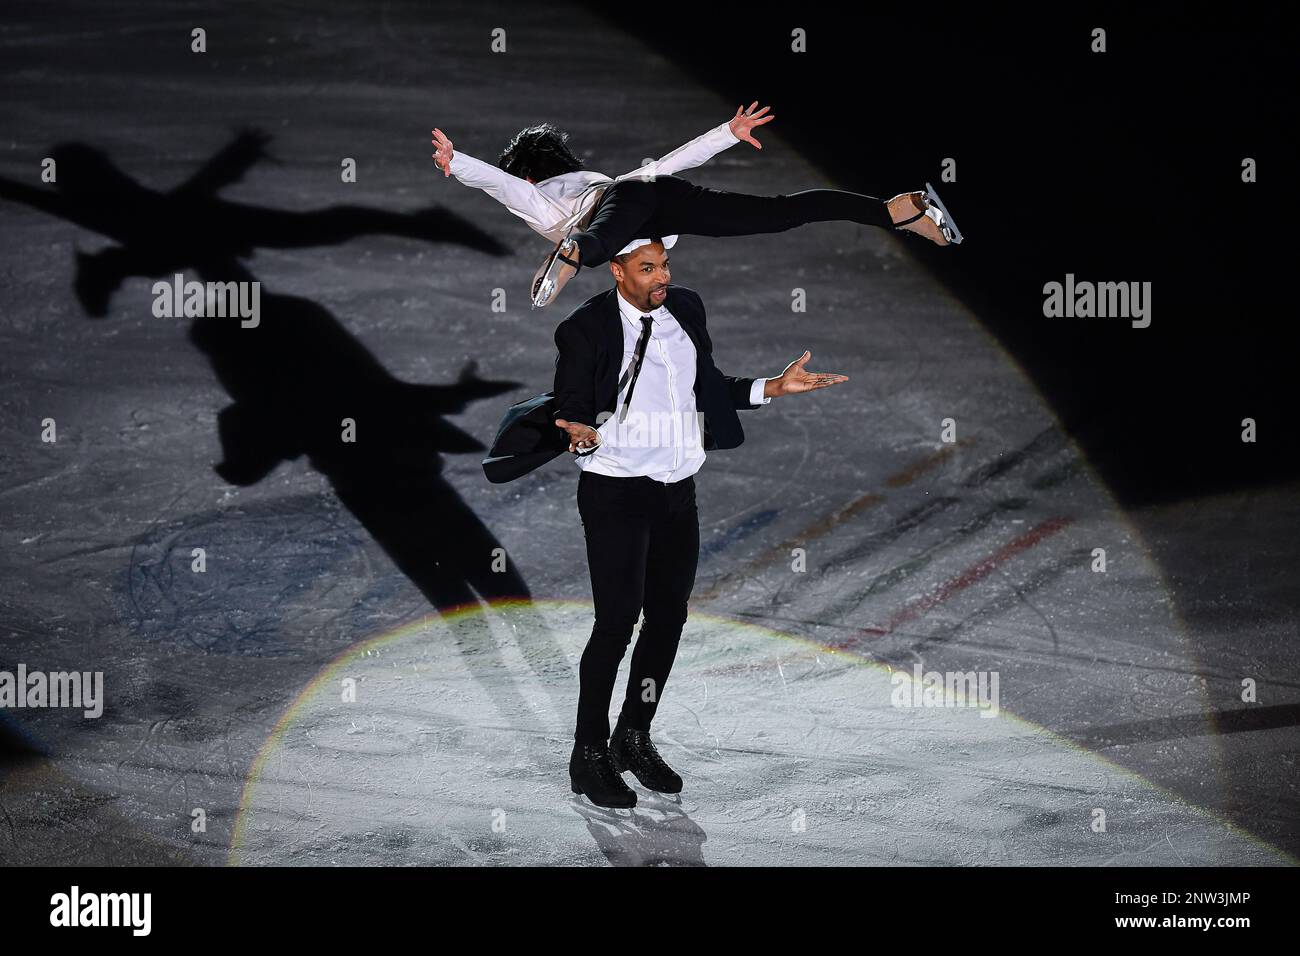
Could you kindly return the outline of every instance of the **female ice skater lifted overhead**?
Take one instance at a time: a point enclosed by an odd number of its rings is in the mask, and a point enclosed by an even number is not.
[[[534,306],[546,306],[581,266],[595,267],[658,237],[668,249],[679,235],[738,236],[779,232],[812,222],[843,220],[917,233],[941,246],[961,243],[961,234],[929,182],[925,190],[899,194],[886,201],[853,192],[818,188],[778,196],[756,196],[696,186],[674,174],[701,165],[718,153],[742,140],[761,150],[752,130],[776,118],[755,102],[729,120],[653,162],[614,179],[586,169],[567,144],[568,135],[549,123],[524,129],[514,136],[499,158],[496,167],[454,150],[452,141],[439,129],[433,128],[434,160],[445,176],[454,175],[464,184],[484,190],[556,245],[534,277],[531,293]]]

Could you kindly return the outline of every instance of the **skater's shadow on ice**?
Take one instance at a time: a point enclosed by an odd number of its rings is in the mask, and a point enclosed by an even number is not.
[[[708,865],[704,859],[703,848],[708,834],[682,810],[680,802],[638,790],[638,805],[629,811],[615,810],[592,805],[585,798],[573,797],[572,806],[586,820],[588,832],[608,861],[615,866],[640,867],[661,865],[703,867]]]
[[[516,611],[532,624],[513,628],[528,662],[547,687],[557,708],[574,676],[564,654],[530,604],[530,590],[500,542],[442,476],[444,453],[484,453],[485,445],[444,419],[476,401],[514,390],[520,383],[479,378],[471,360],[451,385],[420,385],[399,381],[322,305],[300,297],[270,293],[261,285],[256,325],[234,316],[191,318],[190,339],[204,354],[233,402],[217,414],[223,459],[215,470],[228,482],[246,487],[263,480],[279,463],[302,456],[329,481],[335,493],[408,579],[442,612],[487,601],[514,599],[525,603]],[[260,246],[317,246],[377,233],[459,244],[497,255],[504,250],[495,239],[452,213],[438,209],[406,214],[339,206],[314,213],[289,213],[218,201],[212,193],[239,178],[263,154],[264,136],[245,132],[183,185],[166,194],[146,189],[122,173],[97,149],[79,144],[57,147],[59,191],[36,189],[0,179],[0,197],[22,202],[113,238],[121,244],[92,256],[78,253],[77,295],[89,316],[104,316],[112,293],[128,275],[170,279],[176,272],[193,271],[206,283],[257,282],[239,260]],[[517,691],[488,628],[461,626],[462,615],[449,615],[467,665],[505,713],[527,722],[532,710]]]
[[[265,148],[269,138],[256,130],[245,130],[183,183],[167,192],[147,188],[117,168],[101,150],[81,143],[60,144],[49,151],[57,174],[55,189],[37,188],[0,177],[0,197],[34,207],[114,240],[118,244],[93,254],[77,251],[76,295],[88,316],[103,317],[112,295],[129,276],[168,277],[189,268],[212,267],[251,257],[257,248],[304,248],[336,245],[362,236],[385,235],[456,244],[494,255],[505,255],[509,249],[476,225],[444,208],[432,207],[408,213],[342,205],[304,212],[264,208],[220,199],[218,191],[239,181],[254,164],[268,157]]]
[[[447,611],[477,604],[478,599],[523,601],[513,612],[524,620],[513,629],[525,657],[561,714],[569,708],[565,694],[572,675],[564,653],[540,617],[527,607],[532,597],[513,557],[443,476],[443,454],[483,454],[487,447],[443,417],[463,412],[470,403],[515,389],[520,383],[479,378],[473,361],[464,366],[456,383],[425,386],[398,381],[326,308],[305,298],[262,292],[259,327],[247,330],[230,318],[195,318],[189,334],[234,402],[218,413],[218,430],[224,459],[215,469],[226,480],[242,487],[262,481],[280,462],[302,456],[329,481],[340,501],[436,608]],[[454,613],[447,620],[467,666],[505,714],[531,725],[532,710],[518,693],[492,629]],[[233,265],[218,275],[199,272],[205,281],[252,281],[252,276]]]

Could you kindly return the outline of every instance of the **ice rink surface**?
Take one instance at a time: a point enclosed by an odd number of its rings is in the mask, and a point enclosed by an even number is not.
[[[490,161],[517,128],[549,117],[567,128],[589,167],[617,175],[727,120],[736,106],[693,86],[636,40],[587,20],[579,48],[554,9],[520,6],[507,17],[508,55],[488,52],[493,16],[457,5],[435,19],[417,4],[252,6],[202,15],[162,5],[90,3],[58,15],[28,7],[2,30],[6,145],[0,160],[4,308],[0,324],[0,669],[103,671],[108,705],[99,720],[50,709],[0,713],[0,861],[9,863],[382,864],[888,864],[1291,865],[1298,845],[1295,709],[1295,621],[1270,580],[1251,604],[1215,603],[1215,582],[1250,577],[1250,567],[1223,567],[1212,543],[1269,531],[1259,514],[1296,518],[1293,488],[1123,513],[1011,358],[894,236],[842,222],[742,240],[683,237],[673,252],[673,281],[703,295],[718,364],[728,374],[774,376],[808,348],[813,369],[847,373],[849,383],[744,413],[745,445],[711,455],[697,478],[703,547],[690,620],[654,727],[662,753],[687,781],[680,801],[641,790],[634,813],[595,809],[567,785],[580,653],[591,626],[590,590],[574,495],[578,469],[563,458],[511,485],[488,485],[478,464],[506,405],[550,387],[555,323],[611,281],[603,269],[581,273],[546,311],[528,309],[526,287],[547,245],[491,199],[433,171],[425,131],[436,124],[465,152]],[[781,136],[780,120],[686,177],[706,185],[766,194],[832,185]],[[191,278],[253,278],[261,283],[262,326],[153,316],[151,283],[178,269]],[[269,152],[207,201],[181,205],[172,191],[247,127],[270,133]],[[94,283],[84,261],[116,243],[138,244],[143,220],[154,274],[128,277],[93,318],[73,282]],[[953,697],[905,707],[916,672],[997,674],[997,709]],[[152,195],[109,210],[112,237],[75,219],[97,205],[74,188],[78,173],[107,185],[102,159]],[[61,144],[62,208],[34,201],[40,160]],[[1174,541],[1194,526],[1173,587],[1143,533]],[[1238,682],[1255,674],[1273,709],[1242,719]],[[358,456],[330,444],[342,416],[358,418]],[[585,78],[560,98],[540,79],[577,71]],[[207,29],[209,54],[187,52],[191,27]],[[341,158],[357,159],[357,183],[340,183]],[[485,570],[496,547],[509,556],[505,575]],[[45,418],[57,422],[57,443],[39,441]],[[793,289],[806,291],[807,311],[791,311]]]

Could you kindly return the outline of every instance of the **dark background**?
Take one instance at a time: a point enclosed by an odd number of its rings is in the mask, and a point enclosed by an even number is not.
[[[911,242],[910,248],[968,305],[1023,366],[1123,504],[1132,506],[1240,488],[1296,475],[1294,404],[1289,393],[1295,354],[1292,307],[1291,155],[1281,145],[1289,126],[1294,37],[1278,8],[1246,5],[1012,6],[707,4],[649,14],[640,6],[591,3],[589,8],[654,43],[661,53],[734,102],[771,104],[777,130],[845,188],[885,197],[933,182],[967,239],[957,250]],[[1045,318],[1043,285],[1068,273],[1078,281],[1152,282],[1152,325],[1138,330],[1123,318]],[[807,30],[807,53],[791,53],[791,29]],[[1256,159],[1258,182],[1241,182],[1242,158]],[[940,182],[943,158],[957,159],[957,181]],[[1256,419],[1258,442],[1242,443],[1240,422]],[[1106,29],[1107,52],[1091,53],[1093,27]]]

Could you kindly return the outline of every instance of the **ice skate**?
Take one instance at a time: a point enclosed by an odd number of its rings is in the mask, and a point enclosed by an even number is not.
[[[576,242],[567,237],[559,242],[555,249],[547,258],[535,275],[531,290],[533,307],[542,308],[551,302],[571,277],[578,273],[580,266],[580,256]]]
[[[898,195],[889,200],[888,206],[895,228],[921,235],[940,246],[960,244],[963,240],[961,233],[931,184],[926,182],[926,190]]]

